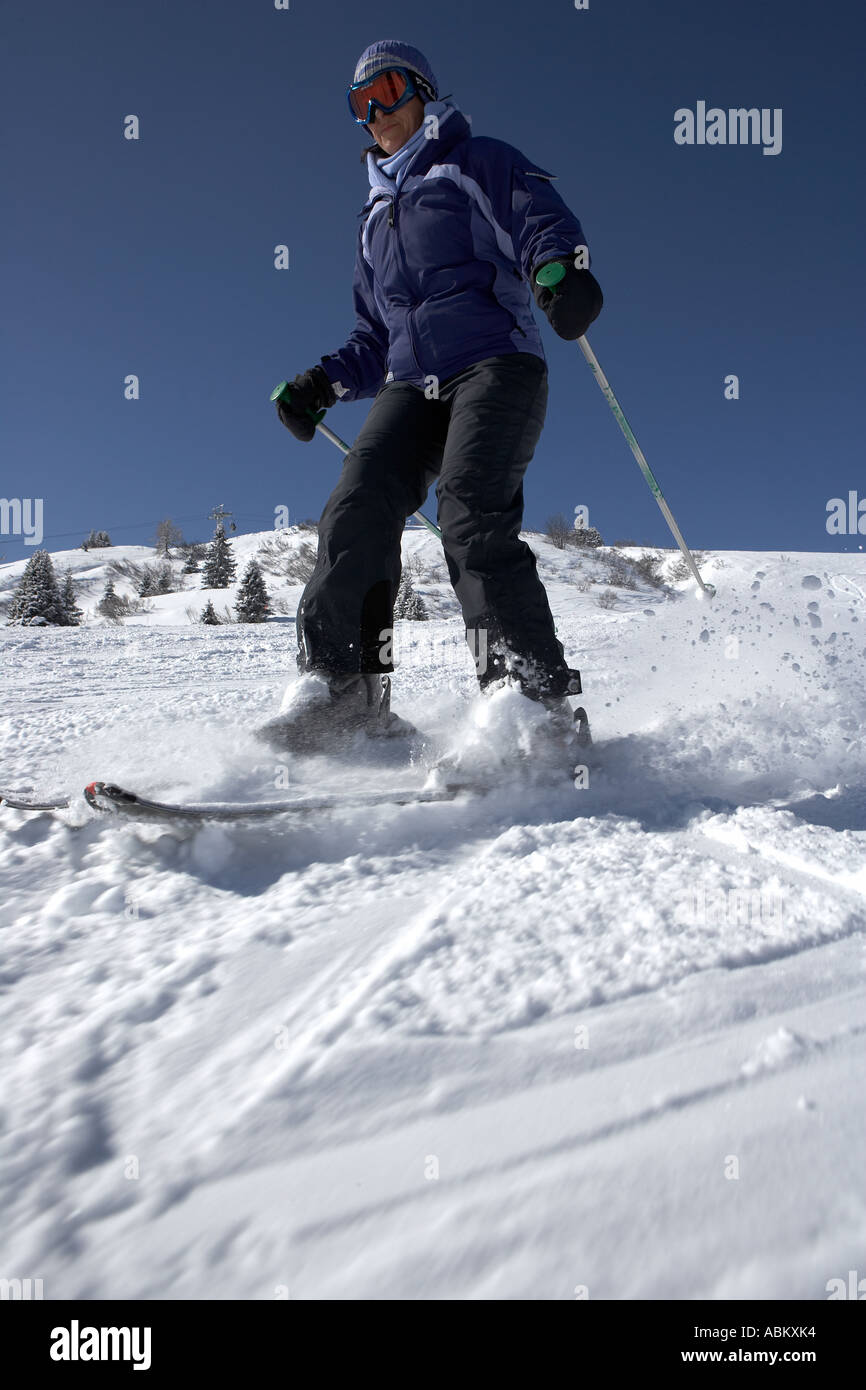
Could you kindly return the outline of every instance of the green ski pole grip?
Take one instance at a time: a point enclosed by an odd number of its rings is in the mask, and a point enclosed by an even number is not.
[[[270,395],[270,400],[275,403],[280,401],[284,401],[288,404],[291,400],[291,390],[288,382],[284,380],[274,389]],[[319,412],[307,411],[307,413],[314,422],[318,425],[325,415],[327,411],[323,409]]]
[[[554,288],[564,277],[566,273],[564,266],[560,263],[556,262],[550,262],[542,267],[537,273],[535,278],[537,283],[546,288]]]

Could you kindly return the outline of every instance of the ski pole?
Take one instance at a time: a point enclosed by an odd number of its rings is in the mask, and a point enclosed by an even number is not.
[[[308,414],[315,423],[317,430],[341,450],[344,455],[348,454],[351,447],[322,422],[327,411],[321,409],[318,413],[308,410]],[[283,381],[275,388],[270,397],[271,401],[276,402],[280,400],[290,401],[291,394],[288,382]],[[433,523],[419,510],[411,514],[441,541],[442,535],[438,527]]]
[[[576,340],[624,435],[648,485],[659,506],[692,574],[703,592],[710,598],[716,593],[715,586],[702,580],[694,560],[658,483],[652,472],[612,389],[585,335]],[[552,261],[540,270],[536,277],[537,282],[548,288],[553,288],[565,275],[564,266]]]

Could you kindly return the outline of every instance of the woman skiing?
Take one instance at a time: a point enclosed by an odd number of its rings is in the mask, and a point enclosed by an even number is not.
[[[506,678],[516,682],[527,697],[570,712],[565,696],[580,690],[579,676],[567,666],[533,554],[519,536],[523,513],[522,479],[543,427],[547,398],[547,368],[529,289],[559,335],[572,341],[584,333],[602,309],[602,291],[588,268],[582,227],[550,184],[552,176],[507,143],[471,134],[469,123],[453,103],[438,99],[438,83],[424,55],[406,43],[388,40],[372,44],[360,58],[347,97],[352,118],[376,139],[365,153],[370,186],[358,233],[353,292],[356,324],[346,343],[289,383],[291,399],[278,401],[279,418],[299,441],[313,439],[315,414],[339,401],[376,397],[320,519],[317,564],[303,594],[297,615],[299,679],[288,690],[278,717],[260,732],[269,742],[310,753],[359,728],[390,734],[409,727],[389,712],[390,631],[401,572],[401,539],[406,519],[422,505],[432,483],[437,480],[438,518],[450,580],[460,603],[472,651],[487,654],[476,666],[481,689]],[[565,270],[554,291],[536,283],[537,271],[555,261]]]

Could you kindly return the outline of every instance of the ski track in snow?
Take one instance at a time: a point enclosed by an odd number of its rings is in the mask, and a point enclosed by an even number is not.
[[[92,815],[80,798],[58,816],[0,809],[0,998],[3,1090],[0,1105],[1,1274],[44,1278],[46,1297],[268,1298],[285,1286],[293,1297],[571,1298],[580,1284],[594,1297],[824,1298],[826,1281],[862,1264],[866,1203],[862,1197],[866,796],[863,738],[864,561],[858,556],[718,554],[703,563],[718,598],[605,586],[603,562],[531,537],[569,659],[581,667],[596,744],[586,755],[588,787],[548,777],[535,758],[483,798],[444,804],[351,809],[254,825],[150,826]],[[164,596],[121,629],[94,623],[77,630],[0,629],[0,784],[47,794],[104,778],[157,797],[233,801],[362,786],[421,785],[434,752],[457,742],[469,764],[490,772],[507,747],[530,742],[535,718],[510,691],[480,705],[436,542],[411,532],[405,542],[433,622],[398,625],[394,706],[426,731],[410,763],[401,747],[377,748],[349,766],[333,758],[281,763],[249,735],[275,709],[295,661],[290,615],[259,628],[188,626],[189,592]],[[101,593],[105,569],[68,551],[91,605]],[[263,537],[234,540],[241,568]],[[22,565],[0,566],[1,594]],[[149,558],[143,547],[123,547],[116,558]]]

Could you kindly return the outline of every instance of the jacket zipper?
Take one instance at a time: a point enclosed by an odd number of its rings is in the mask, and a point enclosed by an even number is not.
[[[394,231],[402,269],[407,286],[411,283],[406,262],[396,223],[395,213],[397,198],[396,193],[391,200],[388,219],[389,225]],[[413,331],[412,318],[415,309],[409,309],[407,313],[407,329],[414,362],[417,371],[420,376],[424,376],[417,354]]]

